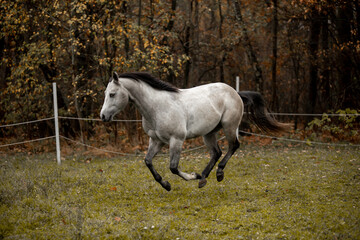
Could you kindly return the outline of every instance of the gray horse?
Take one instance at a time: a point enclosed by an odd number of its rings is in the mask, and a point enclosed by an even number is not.
[[[231,87],[223,83],[212,83],[188,89],[179,89],[154,77],[147,73],[126,73],[118,75],[115,71],[106,89],[104,103],[101,110],[101,119],[106,122],[111,121],[116,114],[123,110],[129,101],[133,102],[141,113],[143,128],[150,138],[148,150],[145,158],[145,162],[155,179],[164,188],[170,192],[171,186],[169,182],[162,179],[153,166],[152,160],[165,144],[169,144],[170,156],[170,171],[186,180],[194,180],[199,179],[199,189],[206,185],[206,179],[222,154],[216,139],[216,133],[222,128],[229,145],[228,152],[218,165],[216,176],[219,183],[224,177],[224,169],[228,161],[239,146],[238,135],[238,128],[242,119],[244,108],[241,92],[239,94]],[[199,136],[203,136],[204,142],[210,151],[211,155],[210,161],[201,174],[195,173],[187,173],[180,171],[179,166],[180,155],[184,141]],[[281,131],[285,126],[278,122],[265,112],[263,106],[257,104],[253,101],[262,95],[252,92],[245,92],[244,99],[250,104],[257,114],[253,114],[254,121],[260,128]]]

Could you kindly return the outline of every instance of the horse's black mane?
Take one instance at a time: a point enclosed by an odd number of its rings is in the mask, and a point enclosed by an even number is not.
[[[133,72],[129,73],[123,73],[118,75],[120,79],[121,78],[127,78],[132,79],[137,81],[141,81],[146,83],[152,87],[156,89],[161,90],[172,92],[178,92],[179,90],[178,88],[166,82],[160,80],[156,78],[150,74],[146,72]]]

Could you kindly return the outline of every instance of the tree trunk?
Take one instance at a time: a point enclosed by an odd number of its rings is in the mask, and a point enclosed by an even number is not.
[[[223,43],[223,34],[222,32],[223,18],[221,6],[221,0],[218,0],[218,4],[219,16],[219,31],[220,49],[220,82],[224,82],[224,67],[225,55]]]
[[[324,88],[324,94],[323,99],[324,101],[323,112],[328,110],[331,108],[332,104],[331,92],[330,75],[330,70],[328,53],[329,47],[329,35],[328,18],[327,14],[322,14],[321,31],[321,44],[323,52],[323,63],[321,77],[322,75],[322,84]]]
[[[79,83],[80,81],[78,71],[80,66],[79,62],[80,62],[75,55],[75,39],[79,39],[79,33],[76,26],[73,25],[75,24],[71,24],[69,31],[70,38],[71,44],[71,67],[72,71],[71,73],[73,89],[73,96],[75,108],[76,110],[77,118],[83,118],[83,116],[81,112],[81,108],[78,99],[79,101],[78,89],[79,91]],[[83,133],[83,122],[84,121],[80,120],[78,121],[80,128],[80,133],[81,141],[84,145],[85,141]],[[71,10],[71,16],[72,18],[75,14],[73,10]],[[86,147],[85,145],[85,149],[86,151]]]
[[[199,18],[198,11],[199,11],[198,7],[198,0],[192,0],[186,3],[190,4],[187,6],[188,12],[187,17],[188,19],[187,24],[185,27],[185,38],[183,42],[183,46],[185,54],[191,59],[186,62],[184,72],[185,76],[184,87],[191,87],[197,85],[198,71],[198,56],[197,58],[199,48],[198,37],[199,34],[198,29]]]
[[[183,43],[184,51],[186,55],[186,56],[190,56],[190,26],[187,25],[185,28],[185,42]],[[185,88],[189,87],[190,71],[191,67],[191,60],[187,60],[185,64],[185,73],[184,71],[185,77],[184,87],[183,85],[184,89]]]
[[[278,106],[277,85],[277,49],[278,39],[277,41],[278,35],[278,16],[277,12],[278,8],[277,0],[273,0],[273,13],[272,34],[272,108],[275,112],[276,111],[278,110]]]
[[[8,74],[8,67],[6,62],[5,61],[1,61],[0,66],[0,92],[3,93],[7,87],[6,79]],[[3,37],[1,38],[0,39],[0,57],[1,59],[5,59],[6,58],[6,54],[4,50],[7,49],[8,42],[7,37]],[[2,120],[0,121],[5,120],[4,117],[6,113],[2,108],[1,106],[0,109],[0,118]],[[4,131],[0,130],[0,137],[3,137],[4,135]],[[0,105],[2,101],[0,99]],[[0,124],[3,124],[1,121]]]
[[[351,3],[348,2],[343,4],[345,5],[338,8],[338,14],[336,22],[337,31],[338,35],[338,41],[341,49],[338,57],[338,61],[340,65],[340,91],[339,95],[342,100],[340,104],[341,108],[353,108],[353,96],[355,96],[353,89],[354,87],[352,81],[352,69],[351,52],[347,44],[351,42],[351,24],[350,26],[351,17],[352,13],[353,15]]]
[[[359,41],[360,37],[360,3],[359,5],[358,0],[354,0],[355,9],[356,13],[356,24],[357,28],[355,29],[357,29],[356,34],[357,32],[356,37]]]
[[[123,26],[124,30],[124,34],[123,35],[124,39],[124,43],[125,57],[127,61],[129,59],[130,45],[130,41],[128,37],[127,19],[126,15],[128,10],[128,6],[127,1],[123,1],[122,6],[120,10],[123,15],[124,15],[122,20],[121,22]],[[113,73],[110,73],[110,77],[112,74]]]
[[[138,18],[137,23],[140,29],[141,24],[142,10],[142,0],[138,0]],[[138,36],[139,46],[140,50],[143,51],[143,43],[141,33],[139,32]],[[141,59],[140,64],[140,69],[143,65],[143,62]]]
[[[169,20],[167,25],[164,29],[165,34],[167,33],[165,32],[170,32],[173,28],[174,25],[175,13],[177,5],[177,0],[172,0],[171,3],[171,11]],[[161,44],[164,45],[169,45],[168,40],[168,39],[167,35],[165,35],[162,40]]]
[[[293,84],[292,90],[296,93],[293,93],[294,97],[292,98],[294,103],[294,106],[292,110],[293,112],[297,113],[299,112],[300,94],[302,90],[301,88],[300,79],[300,59],[299,61],[300,56],[299,55],[295,53],[294,46],[294,42],[292,41],[291,30],[290,28],[288,31],[287,29],[287,39],[289,47],[290,57],[292,65],[291,69],[293,70],[293,74],[295,81],[295,89]],[[294,129],[297,129],[299,117],[295,115],[294,124]]]
[[[191,60],[192,58],[190,73],[193,76],[192,80],[194,81],[191,83],[193,87],[194,86],[198,84],[200,78],[199,67],[199,59],[198,57],[200,52],[199,41],[199,0],[192,0],[191,3],[191,21],[190,42],[190,48]]]
[[[234,6],[235,6],[235,10],[236,18],[241,27],[241,29],[244,40],[245,47],[247,51],[248,56],[254,70],[255,74],[256,91],[261,92],[263,91],[263,80],[262,71],[257,58],[254,50],[253,49],[249,36],[248,31],[242,17],[241,10],[240,2],[237,0],[233,0]]]
[[[320,28],[319,16],[316,9],[312,9],[311,17],[310,21],[310,33],[308,45],[310,55],[309,64],[310,64],[309,69],[309,74],[308,97],[308,102],[307,113],[314,113],[317,106],[317,92],[318,74],[318,70],[317,57],[319,40]]]
[[[169,21],[165,29],[164,33],[172,31],[174,24],[175,13],[177,5],[177,0],[172,0],[171,8],[171,12]],[[173,71],[171,71],[168,76],[168,82],[173,83],[175,83],[175,76]],[[162,44],[170,47],[170,44],[169,44],[167,35],[166,34],[165,36],[162,40]]]

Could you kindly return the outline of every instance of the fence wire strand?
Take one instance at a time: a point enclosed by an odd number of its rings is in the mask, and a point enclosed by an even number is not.
[[[49,120],[53,120],[54,118],[55,117],[50,117],[48,118],[47,118],[36,120],[24,122],[9,124],[5,125],[1,125],[0,128],[10,127],[22,125],[35,123]]]
[[[320,117],[324,116],[324,114],[329,117],[341,117],[352,116],[356,116],[356,117],[360,116],[360,114],[335,114],[329,113],[317,114],[299,113],[268,113],[269,115],[286,116],[305,116]],[[249,114],[248,112],[247,114]]]
[[[147,154],[142,153],[136,154],[124,153],[108,150],[92,146],[75,140],[73,140],[64,136],[60,135],[60,138],[67,140],[76,144],[80,145],[101,151],[108,153],[120,155],[127,156],[144,156]],[[181,152],[183,153],[186,153],[191,152],[202,149],[202,148],[207,147],[204,145],[203,145],[189,149],[185,149]],[[159,156],[167,156],[170,154],[156,154]],[[220,141],[224,139],[226,137],[223,137],[219,139],[216,141]]]
[[[126,156],[141,156],[146,154],[136,154],[124,153],[108,150],[92,146],[75,140],[73,140],[64,136],[60,135],[60,139],[61,138],[74,143],[86,147],[98,150],[104,152],[114,154]]]
[[[55,136],[51,136],[47,137],[41,138],[30,140],[19,142],[13,143],[2,145],[0,145],[0,148],[5,147],[9,147],[11,146],[23,144],[36,142],[50,139],[55,138]]]
[[[97,119],[85,118],[69,117],[67,117],[59,116],[59,119],[63,119],[76,120],[91,121],[102,121],[101,119]],[[112,120],[115,122],[142,122],[142,120]]]
[[[360,147],[360,145],[354,144],[345,144],[327,143],[314,141],[306,140],[308,141],[292,139],[281,137],[272,136],[260,134],[239,130],[239,132],[246,134],[260,137],[265,138],[270,138],[283,141],[293,142],[310,145],[313,144],[320,145],[333,146],[352,147]]]

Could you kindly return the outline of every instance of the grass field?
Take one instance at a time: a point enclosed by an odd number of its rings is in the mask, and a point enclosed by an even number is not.
[[[359,149],[299,147],[294,148],[270,146],[265,147],[253,146],[243,146],[230,161],[225,170],[225,179],[220,183],[216,182],[215,171],[211,173],[206,186],[202,189],[197,189],[198,181],[186,182],[168,171],[169,160],[165,157],[159,157],[153,161],[156,168],[172,185],[172,192],[167,192],[155,181],[143,162],[143,157],[104,158],[78,155],[66,157],[60,167],[56,163],[53,154],[0,156],[0,239],[360,239],[360,156]],[[183,171],[200,173],[208,161],[207,153],[202,151],[183,156],[180,165]]]

